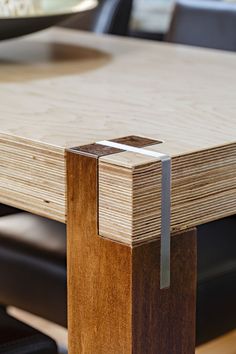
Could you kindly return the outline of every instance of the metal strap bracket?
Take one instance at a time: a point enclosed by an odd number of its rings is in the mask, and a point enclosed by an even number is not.
[[[131,152],[144,155],[149,156],[156,158],[161,161],[162,167],[161,205],[161,241],[160,264],[160,288],[162,289],[170,287],[170,245],[171,239],[170,235],[171,231],[170,226],[171,228],[171,157],[168,155],[163,153],[147,150],[142,148],[134,147],[129,145],[113,142],[115,141],[101,141],[96,143],[97,144],[118,149],[125,151]]]

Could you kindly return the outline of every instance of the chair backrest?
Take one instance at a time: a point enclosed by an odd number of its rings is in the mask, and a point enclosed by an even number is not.
[[[98,33],[106,33],[120,35],[126,35],[128,31],[129,24],[131,12],[132,8],[133,0],[103,0],[99,5],[95,13],[92,21],[91,30]]]
[[[170,28],[166,39],[170,42],[191,45],[212,48],[232,51],[236,51],[236,3],[227,3],[222,1],[196,0],[178,0],[176,4]]]
[[[124,36],[128,34],[129,24],[130,19],[132,10],[133,0],[100,0],[98,7],[96,9],[79,14],[62,23],[62,26],[81,30],[92,31],[98,33],[112,34]]]

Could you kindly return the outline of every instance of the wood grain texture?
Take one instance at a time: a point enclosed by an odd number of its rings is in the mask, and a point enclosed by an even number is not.
[[[163,142],[152,139],[143,137],[144,136],[140,136],[130,135],[132,136],[127,136],[119,138],[113,139],[111,139],[111,141],[117,143],[134,147],[141,148],[152,145],[156,144],[160,144]]]
[[[160,241],[154,242],[133,248],[132,257],[132,328],[133,354],[191,354],[195,353],[195,320],[196,298],[196,231],[192,230],[172,237],[171,250],[171,285],[169,289],[159,290],[160,268]]]
[[[40,215],[63,222],[65,222],[65,218],[66,210],[65,206],[66,200],[66,174],[65,159],[61,149],[23,139],[19,137],[14,137],[0,134],[0,203],[7,204]]]
[[[97,230],[97,159],[93,157],[88,157],[69,152],[67,156],[68,172],[68,218],[67,229],[68,249],[67,253],[68,265],[68,314],[69,348],[69,354],[127,354],[131,352],[131,299],[130,295],[131,289],[131,267],[132,263],[131,248],[98,237]]]
[[[170,354],[194,354],[196,274],[196,255],[195,232],[189,231],[172,238],[172,265],[173,271],[171,289],[159,291],[160,255],[160,240],[134,248],[108,240],[98,236],[97,217],[98,173],[98,162],[96,157],[82,155],[75,151],[67,153],[68,185],[68,222],[67,227],[68,251],[69,354]]]
[[[236,213],[236,187],[235,100],[236,65],[235,54],[201,49],[105,36],[99,36],[61,29],[54,29],[20,40],[0,44],[0,163],[4,174],[0,179],[0,201],[63,222],[67,222],[65,149],[130,135],[136,135],[164,142],[156,146],[158,151],[169,153],[173,161],[173,197],[172,230],[180,230]],[[101,178],[107,179],[106,175],[102,176],[105,167],[119,165],[124,174],[133,171],[128,178],[132,181],[135,174],[145,163],[145,159],[124,153],[105,161],[106,165],[101,165]],[[117,205],[111,208],[112,215],[119,217],[119,199],[128,203],[126,228],[131,228],[130,216],[135,208],[130,202],[131,196],[121,195],[122,187],[111,200],[109,193],[115,194],[114,188],[101,194],[101,206],[117,199]],[[100,212],[100,233],[120,239],[123,235],[114,218],[114,236],[107,228],[106,221],[111,219],[108,211],[103,208]],[[138,231],[139,225],[136,221],[137,239],[143,239],[143,230]],[[153,225],[151,225],[149,238],[153,239]],[[128,231],[129,244],[134,241]],[[151,213],[158,215],[155,205]],[[149,214],[149,210],[144,210],[145,215]],[[155,228],[159,229],[159,220]]]
[[[163,141],[169,145],[174,144],[176,153],[191,152],[223,145],[235,142],[235,95],[236,67],[235,54],[211,50],[108,36],[97,36],[76,31],[60,29],[53,29],[19,40],[0,44],[0,99],[1,103],[0,112],[1,131],[15,136],[19,136],[51,145],[70,148],[106,139],[106,140],[131,135],[143,136]]]

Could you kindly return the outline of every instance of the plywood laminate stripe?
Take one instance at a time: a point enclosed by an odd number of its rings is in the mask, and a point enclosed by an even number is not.
[[[99,165],[99,230],[101,235],[111,237],[115,240],[135,246],[143,242],[148,242],[160,238],[161,232],[161,164],[153,158],[141,156],[130,152],[121,153],[100,158]],[[172,163],[171,223],[172,232],[178,231],[236,213],[236,144],[232,144],[205,151],[201,151],[184,156],[172,156]],[[148,148],[148,150],[159,151],[163,145],[156,145]]]
[[[11,205],[43,216],[45,216],[65,223],[65,218],[66,210],[65,205],[66,197],[65,174],[65,158],[60,149],[56,149],[42,144],[33,143],[24,139],[14,137],[0,135],[0,203]]]

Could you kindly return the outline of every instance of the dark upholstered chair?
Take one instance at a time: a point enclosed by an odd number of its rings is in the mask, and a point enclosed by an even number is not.
[[[236,236],[236,216],[225,219],[198,227],[198,279],[197,302],[197,343],[201,344],[236,328]]]
[[[26,213],[18,213],[0,218],[0,304],[5,306],[12,305],[52,321],[65,327],[67,326],[66,301],[66,233],[65,225],[60,223]]]
[[[236,216],[224,220],[211,223],[198,228],[198,282],[197,305],[197,344],[203,343],[236,328],[236,220]],[[167,40],[174,43],[180,43],[184,44],[225,50],[236,51],[236,4],[231,4],[222,2],[202,0],[196,1],[188,0],[182,1],[178,0],[175,9]]]
[[[219,49],[232,51],[236,51],[236,3],[227,3],[222,1],[206,0],[177,0],[169,32],[166,39],[170,42],[196,46],[198,46]]]
[[[57,354],[57,345],[52,339],[38,331],[8,315],[5,311],[0,310],[0,353],[3,354]]]
[[[70,19],[63,23],[63,26],[74,28],[82,30],[87,30],[98,33],[102,33],[118,35],[124,36],[128,33],[130,17],[131,13],[133,0],[101,0],[98,6],[95,10],[82,14],[80,14]]]
[[[128,31],[128,27],[129,23],[132,6],[132,0],[102,0],[97,10],[93,19],[92,24],[91,31],[98,33],[105,33],[119,35],[126,35]]]

